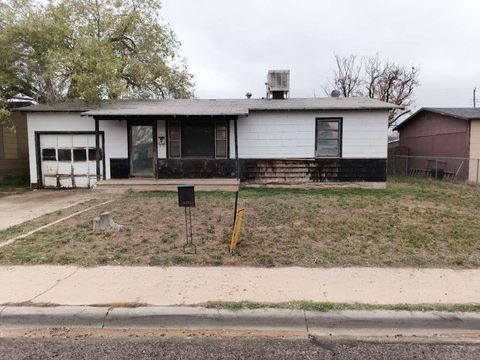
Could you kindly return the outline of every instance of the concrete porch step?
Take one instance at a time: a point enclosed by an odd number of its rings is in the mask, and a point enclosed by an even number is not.
[[[177,187],[180,185],[194,185],[196,191],[227,191],[234,192],[238,190],[239,186],[239,181],[236,179],[218,178],[206,179],[162,179],[140,178],[130,178],[128,179],[118,179],[102,180],[97,183],[97,188],[102,189],[130,189],[134,191],[177,191]]]

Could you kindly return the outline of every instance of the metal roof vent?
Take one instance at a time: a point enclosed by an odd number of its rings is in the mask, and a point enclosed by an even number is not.
[[[270,70],[268,71],[266,87],[267,85],[267,99],[284,99],[288,97],[289,90],[289,86],[290,70]]]

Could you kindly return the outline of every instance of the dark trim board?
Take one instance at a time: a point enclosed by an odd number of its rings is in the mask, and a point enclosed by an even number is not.
[[[363,181],[374,182],[386,182],[386,158],[362,159],[332,158],[317,158],[313,159],[238,159],[239,177],[242,182],[256,182],[260,183],[279,182],[289,183],[308,182],[359,182]],[[163,179],[174,178],[235,178],[237,174],[237,163],[235,159],[158,159],[159,177]]]
[[[36,161],[37,179],[37,183],[35,183],[36,188],[40,188],[43,187],[41,165],[40,137],[42,135],[95,135],[95,131],[35,131],[34,133],[35,145]],[[105,155],[106,151],[105,146],[105,136],[104,131],[100,131],[99,134],[102,138],[102,144],[103,180],[107,179],[106,178],[106,166]]]

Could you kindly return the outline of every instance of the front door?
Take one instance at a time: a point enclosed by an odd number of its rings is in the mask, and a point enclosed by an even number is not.
[[[154,126],[150,124],[129,124],[130,150],[129,156],[130,162],[130,176],[151,177],[155,176],[155,163],[156,159],[155,150],[155,145]]]

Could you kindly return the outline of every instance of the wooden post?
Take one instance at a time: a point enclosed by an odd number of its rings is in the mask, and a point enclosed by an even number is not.
[[[95,137],[96,157],[96,177],[98,182],[101,178],[100,171],[100,146],[99,127],[99,119],[95,117]]]

